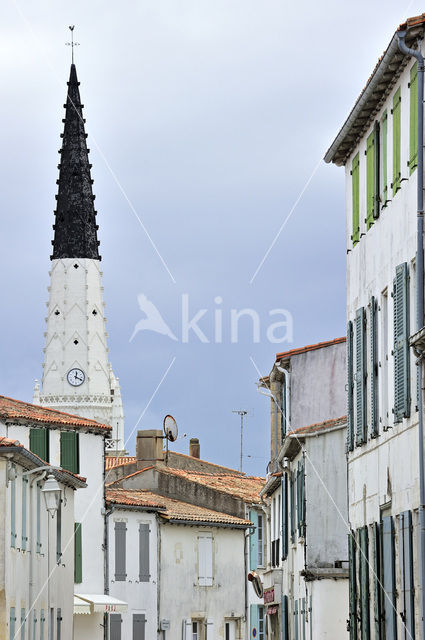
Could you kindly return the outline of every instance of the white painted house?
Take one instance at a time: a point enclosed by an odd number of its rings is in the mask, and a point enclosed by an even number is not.
[[[345,167],[346,197],[348,404],[348,469],[350,537],[350,638],[396,639],[420,637],[420,594],[418,543],[418,508],[419,504],[418,459],[418,396],[415,357],[409,346],[409,339],[416,329],[417,172],[417,65],[415,59],[401,53],[398,44],[400,31],[406,31],[406,44],[425,53],[424,40],[425,15],[409,20],[395,32],[385,52],[376,65],[352,111],[325,156],[325,160]]]
[[[268,479],[261,493],[265,502],[261,538],[265,540],[265,552],[256,570],[263,582],[264,606],[252,610],[250,639],[323,640],[330,638],[347,639],[346,614],[348,598],[348,571],[345,443],[346,439],[345,396],[345,338],[304,347],[278,354],[270,376],[260,379],[260,390],[271,398],[271,459]]]
[[[3,517],[0,529],[0,637],[8,640],[61,638],[67,640],[73,639],[74,531],[74,490],[86,487],[85,479],[64,470],[49,468],[43,460],[23,446],[18,440],[1,435],[0,443],[0,506]],[[6,430],[4,410],[2,405],[0,418],[1,432]],[[15,410],[19,413],[19,404],[15,403]],[[44,500],[48,493],[51,499]]]

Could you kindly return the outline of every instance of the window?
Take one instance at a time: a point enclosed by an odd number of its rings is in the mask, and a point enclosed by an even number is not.
[[[27,536],[27,498],[28,480],[26,477],[22,477],[22,524],[21,547],[22,550],[26,550],[28,537]]]
[[[30,428],[30,450],[35,454],[39,456],[43,461],[49,462],[49,430],[40,428]]]
[[[393,99],[393,107],[392,111],[393,117],[393,173],[392,192],[394,197],[401,185],[401,89],[399,88],[396,92]]]
[[[417,154],[418,132],[418,106],[417,102],[418,98],[417,73],[417,64],[416,62],[410,71],[410,139],[409,162],[410,175],[413,173],[417,166]]]
[[[265,640],[265,607],[261,605],[259,606],[258,607],[258,640]]]
[[[394,313],[394,419],[396,423],[401,421],[405,417],[410,416],[410,374],[409,341],[409,321],[408,268],[407,263],[403,263],[396,268],[396,275],[394,281],[394,291],[393,295]]]
[[[359,179],[359,153],[357,153],[353,160],[351,173],[352,177],[352,234],[351,238],[353,243],[353,248],[359,241],[360,229],[359,222],[360,218],[359,213],[360,200]]]
[[[16,536],[17,538],[16,529],[16,469],[15,465],[12,465],[10,471],[13,479],[10,480],[10,484],[11,516],[11,547],[14,548],[16,547]]]
[[[74,583],[82,583],[82,538],[81,523],[76,522],[74,525]]]
[[[56,515],[56,560],[57,564],[61,564],[62,554],[61,545],[62,539],[61,541],[62,535],[62,500],[59,501],[58,509]]]
[[[198,640],[199,638],[199,624],[197,621],[193,621],[195,622],[192,622],[192,640]]]
[[[126,581],[126,534],[127,528],[125,522],[115,522],[115,581]]]
[[[212,552],[212,534],[203,534],[198,536],[198,581],[200,586],[213,586],[213,575]]]
[[[139,582],[149,582],[150,575],[149,550],[149,524],[141,523],[139,525]]]
[[[74,431],[62,431],[60,440],[61,458],[61,464],[62,468],[77,474],[79,473],[79,434]]]
[[[258,555],[257,562],[257,566],[262,567],[264,563],[264,555],[263,550],[264,552],[263,529],[263,515],[258,513],[257,535]]]

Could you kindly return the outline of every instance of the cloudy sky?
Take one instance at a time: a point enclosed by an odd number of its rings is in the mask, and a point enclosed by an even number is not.
[[[0,103],[1,249],[0,393],[31,402],[34,379],[41,375],[57,164],[70,59],[68,24],[76,24],[76,60],[87,125],[98,214],[111,361],[122,385],[129,451],[134,451],[134,427],[144,411],[137,428],[161,428],[164,414],[173,413],[185,438],[176,442],[175,449],[186,452],[190,436],[200,437],[202,457],[235,467],[239,464],[239,419],[231,410],[246,409],[244,471],[263,475],[268,459],[268,401],[256,392],[257,372],[250,357],[264,375],[269,372],[276,351],[345,335],[344,171],[320,161],[400,21],[423,10],[421,3],[390,0],[346,2],[339,0],[285,2],[274,0],[127,0],[123,2],[6,1],[1,3],[0,72],[2,99]],[[145,331],[128,341],[142,315],[136,299],[141,292],[153,302],[179,340]],[[294,320],[292,340],[272,345],[266,335],[272,309],[286,309]],[[206,308],[199,325],[209,342],[202,342],[192,331],[187,344],[182,342],[182,294],[187,294],[190,316]],[[254,343],[249,318],[241,319],[238,343],[230,343],[230,309],[256,311],[260,326],[260,342]],[[302,197],[258,272],[258,267],[309,179]],[[215,309],[221,309],[223,328],[221,344],[215,340]],[[168,374],[145,409],[168,368]]]

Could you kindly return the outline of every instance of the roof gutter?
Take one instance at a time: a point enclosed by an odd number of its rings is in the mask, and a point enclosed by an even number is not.
[[[175,524],[195,526],[202,526],[222,528],[247,529],[253,525],[250,523],[243,524],[221,523],[209,521],[187,520],[183,520],[171,518],[163,518],[163,521],[167,522],[171,524]]]

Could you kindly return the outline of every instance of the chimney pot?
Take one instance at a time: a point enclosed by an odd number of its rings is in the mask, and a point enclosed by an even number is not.
[[[191,457],[200,458],[200,443],[198,438],[191,438],[189,444],[189,454]]]

